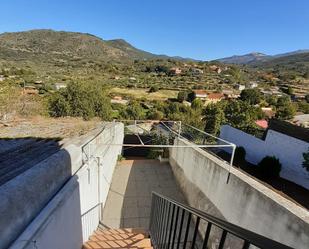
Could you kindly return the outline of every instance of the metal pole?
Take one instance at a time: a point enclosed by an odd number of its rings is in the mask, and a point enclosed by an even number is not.
[[[230,162],[228,174],[226,183],[228,184],[229,183],[230,175],[231,168],[233,165],[234,158],[235,154],[236,146],[234,143],[232,146],[232,153]]]
[[[98,174],[98,196],[99,212],[99,219],[100,221],[102,217],[101,216],[102,212],[101,208],[102,208],[101,204],[101,200],[100,187],[101,186],[100,181],[101,183],[100,176],[100,157],[97,157]]]

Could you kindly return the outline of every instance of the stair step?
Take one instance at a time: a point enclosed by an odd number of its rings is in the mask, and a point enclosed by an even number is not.
[[[98,231],[102,232],[106,234],[112,235],[113,234],[128,234],[126,233],[135,234],[145,234],[143,235],[148,236],[148,232],[144,229],[136,228],[131,228],[115,229],[104,229],[99,227],[97,230]]]
[[[135,241],[143,239],[149,237],[143,234],[126,233],[120,234],[109,234],[103,233],[99,231],[95,231],[94,234],[95,235],[90,236],[90,238],[88,239],[96,241],[97,240],[101,241],[106,240],[110,241],[119,240],[129,239]]]
[[[83,245],[83,249],[153,249],[148,233],[143,229],[130,228],[118,229],[103,229],[99,227],[89,238],[89,240]]]

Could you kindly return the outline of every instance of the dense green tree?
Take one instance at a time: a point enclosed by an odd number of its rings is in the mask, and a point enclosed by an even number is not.
[[[305,97],[306,102],[309,103],[309,95],[308,93]]]
[[[188,97],[188,93],[184,91],[179,91],[177,97],[178,101],[181,102],[185,101]]]
[[[240,99],[247,102],[252,105],[259,104],[262,98],[261,92],[257,89],[255,88],[253,89],[244,89],[241,93],[240,95]]]
[[[109,98],[108,99],[105,93],[105,90],[102,85],[97,84],[79,83],[70,83],[67,88],[61,90],[56,93],[51,95],[48,102],[49,109],[50,115],[56,117],[65,116],[82,117],[85,119],[89,119],[96,116],[100,117],[105,120],[111,119],[111,106]]]
[[[203,107],[203,103],[201,99],[195,99],[192,101],[191,108],[192,108],[196,110],[201,110]]]
[[[278,98],[278,99],[276,107],[276,117],[281,120],[285,120],[293,118],[296,112],[296,107],[291,101],[289,97],[284,97],[286,96]]]
[[[145,111],[138,101],[135,100],[135,101],[130,102],[128,106],[125,110],[121,112],[121,116],[127,119],[136,120],[141,120],[145,119],[146,115],[146,113]]]
[[[221,106],[217,104],[208,104],[203,112],[203,120],[205,123],[205,125],[204,130],[208,133],[215,135],[216,135],[219,133],[221,125],[224,123],[225,119],[225,115],[223,110]]]
[[[162,120],[164,117],[164,113],[160,111],[156,110],[152,110],[147,114],[147,118],[151,120]]]
[[[298,111],[302,112],[306,114],[309,114],[309,103],[305,102],[306,101],[302,101],[297,103],[298,109]]]

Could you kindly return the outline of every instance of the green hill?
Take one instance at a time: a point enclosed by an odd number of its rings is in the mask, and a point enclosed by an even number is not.
[[[39,61],[57,58],[60,59],[84,59],[118,61],[122,60],[145,59],[162,58],[162,56],[149,53],[134,47],[125,41],[120,39],[107,41],[93,35],[82,33],[47,30],[31,30],[31,31],[8,33],[4,33],[0,35],[0,59],[11,60],[29,60],[38,59]]]

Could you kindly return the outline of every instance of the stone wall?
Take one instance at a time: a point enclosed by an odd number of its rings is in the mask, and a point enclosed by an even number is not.
[[[309,218],[307,210],[286,199],[247,175],[234,168],[230,169],[231,174],[228,184],[227,181],[229,166],[227,163],[199,148],[185,147],[187,148],[170,148],[170,163],[176,178],[186,197],[189,205],[257,233],[295,248],[307,248],[309,241]],[[190,143],[181,139],[175,139],[175,145],[189,145]]]

